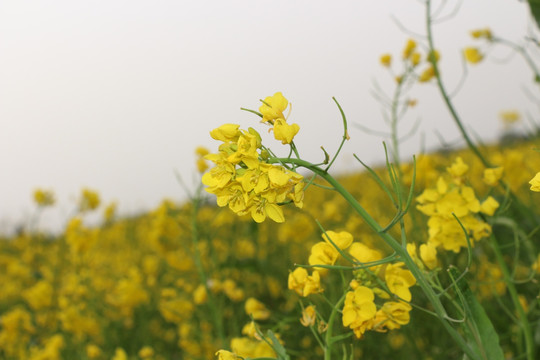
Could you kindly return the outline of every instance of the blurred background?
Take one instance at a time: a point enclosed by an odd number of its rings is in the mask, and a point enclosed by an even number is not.
[[[179,201],[187,197],[178,180],[178,173],[189,189],[195,189],[199,180],[195,164],[194,147],[202,145],[213,151],[218,147],[208,132],[226,122],[264,129],[255,115],[241,111],[240,107],[259,109],[259,100],[280,90],[293,104],[289,122],[298,123],[301,129],[295,140],[303,156],[315,162],[323,159],[321,145],[331,153],[336,150],[342,135],[341,117],[331,97],[336,97],[350,120],[350,137],[335,168],[336,173],[360,170],[353,157],[353,152],[370,165],[379,164],[383,157],[382,137],[364,133],[355,123],[379,131],[388,130],[382,115],[384,108],[371,94],[377,85],[391,95],[395,85],[393,77],[378,61],[383,52],[394,55],[394,68],[399,72],[401,52],[408,38],[414,37],[421,46],[425,39],[423,3],[411,0],[361,1],[280,0],[186,1],[97,0],[89,2],[64,0],[36,1],[0,1],[0,233],[8,233],[31,218],[36,209],[31,194],[37,187],[54,191],[58,204],[42,216],[39,227],[58,231],[75,208],[82,187],[98,190],[104,204],[117,200],[120,215],[129,215],[155,207],[164,197]],[[460,115],[476,135],[486,141],[495,140],[503,131],[499,111],[516,110],[523,114],[538,106],[526,95],[533,85],[531,71],[509,49],[492,48],[486,62],[468,67],[466,80],[455,99]],[[515,0],[464,0],[456,11],[451,3],[444,10],[450,18],[435,26],[435,46],[440,50],[442,75],[451,90],[459,85],[464,69],[462,48],[480,44],[470,36],[470,30],[487,27],[513,41],[522,42],[534,25],[525,2]],[[417,120],[420,126],[413,136],[402,144],[402,156],[408,160],[412,154],[442,146],[437,133],[459,146],[459,135],[432,83],[415,86],[409,96],[419,101],[400,125],[400,133],[406,133]],[[268,137],[267,145],[279,151],[281,144]]]

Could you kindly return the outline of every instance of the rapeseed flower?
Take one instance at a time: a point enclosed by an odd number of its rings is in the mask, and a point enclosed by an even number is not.
[[[395,302],[391,301],[389,302],[385,302],[382,307],[378,310],[375,318],[373,322],[377,325],[373,329],[380,332],[386,331],[386,329],[391,330],[397,329],[404,325],[408,324],[410,320],[410,311],[413,309],[410,305],[404,302]]]
[[[303,326],[308,327],[315,325],[316,317],[317,319],[315,307],[314,305],[310,305],[303,309],[302,313],[302,317],[300,320],[300,322]]]
[[[121,348],[116,348],[115,351],[115,353],[112,359],[113,360],[127,360],[128,358],[128,357],[125,351]]]
[[[486,185],[493,186],[497,185],[497,184],[502,177],[504,169],[504,167],[500,166],[502,167],[491,168],[485,169],[483,173],[483,181]]]
[[[310,276],[305,268],[298,267],[294,271],[289,274],[288,281],[288,289],[293,290],[299,295],[305,297],[309,296],[310,294],[314,294],[319,293],[323,291],[320,286],[320,278],[319,271],[315,270]]]
[[[215,355],[218,357],[218,360],[235,360],[239,359],[235,354],[229,351],[223,350],[218,350]]]
[[[380,58],[380,62],[383,66],[388,67],[392,66],[391,65],[392,57],[390,54],[383,54]]]
[[[141,348],[138,353],[138,356],[143,359],[149,359],[153,357],[154,355],[154,349],[150,346],[145,346]]]
[[[384,271],[384,278],[389,290],[401,299],[406,301],[410,301],[412,297],[409,288],[413,286],[416,282],[416,280],[410,271],[406,269],[402,269],[403,263],[397,263],[395,264],[388,264]]]
[[[509,126],[518,122],[521,120],[521,115],[518,111],[514,110],[508,110],[504,111],[501,111],[499,114],[500,119],[501,119],[505,126]]]
[[[413,53],[416,48],[417,44],[416,43],[413,39],[409,39],[407,42],[403,51],[403,59],[409,59]]]
[[[79,201],[79,209],[82,213],[83,212],[96,209],[100,204],[100,198],[99,194],[95,191],[91,190],[87,188],[83,188],[85,189],[82,189],[81,197]]]
[[[342,322],[344,326],[349,327],[353,330],[357,338],[362,338],[365,331],[371,329],[373,325],[372,321],[375,317],[377,310],[374,300],[374,293],[370,288],[363,286],[359,286],[353,291],[347,292],[342,313]]]
[[[272,122],[278,119],[286,119],[282,112],[288,107],[288,101],[281,92],[277,92],[272,96],[266,97],[263,101],[263,105],[260,106],[259,111],[263,116],[262,121],[265,122]]]
[[[426,243],[428,244],[421,244],[419,248],[420,253],[420,257],[425,265],[431,270],[437,267],[438,263],[437,256],[437,251],[435,246],[431,243]]]
[[[276,140],[282,141],[282,144],[290,144],[295,136],[299,130],[299,125],[296,124],[288,125],[285,120],[280,118],[281,119],[276,119],[273,127],[274,135]]]
[[[311,253],[308,260],[308,263],[313,266],[316,265],[334,265],[340,253],[330,244],[326,242],[317,242],[311,249]],[[319,272],[323,275],[327,273],[328,269],[324,268],[316,267]]]
[[[36,189],[33,194],[34,200],[37,205],[41,207],[51,206],[54,205],[55,201],[54,193],[51,191],[39,189]]]
[[[342,231],[338,233],[330,230],[323,234],[322,236],[325,241],[333,246],[337,246],[341,250],[347,249],[353,242],[353,235],[346,231]]]
[[[433,66],[430,65],[422,72],[418,78],[418,81],[424,83],[422,82],[427,82],[431,80],[435,75],[435,71]]]
[[[411,64],[415,67],[421,62],[421,54],[417,52],[413,52],[410,57]]]
[[[261,357],[270,358],[275,358],[276,356],[275,352],[267,342],[263,340],[252,339],[247,337],[243,337],[239,338],[233,338],[231,341],[231,349],[238,357],[247,358],[257,358]],[[229,360],[229,358],[224,358],[224,360]]]
[[[492,216],[498,208],[499,207],[499,203],[491,196],[490,196],[480,204],[480,211],[485,214],[489,216]]]
[[[483,28],[485,29],[480,29],[472,30],[470,33],[471,36],[476,39],[484,38],[490,41],[494,38],[493,37],[491,30],[488,28]]]
[[[538,172],[529,182],[531,191],[540,192],[540,172]]]
[[[472,64],[476,64],[482,61],[484,56],[480,52],[477,48],[472,47],[468,47],[463,50],[463,54],[465,58],[466,61]]]
[[[256,299],[251,297],[246,300],[245,305],[245,310],[246,314],[252,316],[254,320],[265,320],[269,318],[271,313],[270,312],[263,303]]]

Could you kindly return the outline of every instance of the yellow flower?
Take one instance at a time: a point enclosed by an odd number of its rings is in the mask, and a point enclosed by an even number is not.
[[[302,317],[300,320],[301,324],[306,327],[309,327],[314,325],[316,320],[316,313],[315,306],[311,305],[310,305],[303,309],[302,313]]]
[[[197,148],[196,146],[195,152],[199,157],[203,157],[209,154],[210,153],[208,149],[202,146],[198,146]]]
[[[218,360],[235,360],[239,359],[235,354],[229,351],[224,350],[220,350],[214,355],[218,356]]]
[[[337,246],[339,249],[344,250],[348,248],[353,242],[353,236],[349,232],[343,231],[338,233],[329,230],[329,231],[322,235],[323,239],[333,246]]]
[[[430,65],[430,66],[425,69],[420,75],[418,79],[420,83],[421,82],[427,82],[431,80],[435,75],[435,72],[433,66]]]
[[[411,63],[413,66],[417,66],[420,63],[421,59],[421,54],[417,52],[413,52],[410,58],[411,59]]]
[[[388,67],[390,67],[392,59],[392,56],[389,54],[383,54],[380,58],[380,62],[383,66]]]
[[[34,191],[34,200],[38,206],[44,207],[54,205],[55,201],[54,193],[51,191],[44,190],[40,189],[38,189]]]
[[[493,197],[489,196],[481,205],[480,211],[485,214],[491,216],[493,215],[499,206],[499,204]]]
[[[207,302],[208,296],[206,288],[203,284],[199,284],[199,286],[194,290],[193,295],[193,300],[195,304],[199,305]]]
[[[470,33],[472,37],[477,39],[482,38],[484,38],[491,41],[493,38],[491,31],[489,28],[483,28],[485,29],[480,29],[472,30]]]
[[[305,297],[309,295],[321,292],[322,290],[320,287],[320,276],[318,271],[313,271],[313,274],[310,276],[305,268],[298,267],[294,271],[289,274],[288,281],[288,289],[293,290],[299,295]]]
[[[411,294],[409,288],[415,284],[416,280],[410,271],[405,269],[400,268],[405,264],[401,263],[394,264],[388,264],[386,267],[384,277],[389,290],[396,295],[401,299],[407,301],[411,301]]]
[[[505,111],[500,111],[499,115],[503,123],[507,126],[513,124],[517,122],[521,119],[521,116],[519,112],[515,110],[507,110]]]
[[[295,136],[299,130],[299,125],[295,124],[290,125],[286,123],[285,119],[279,118],[275,120],[273,129],[274,133],[274,136],[276,140],[282,141],[282,144],[290,144]]]
[[[538,172],[529,182],[530,186],[531,185],[530,189],[531,191],[540,192],[540,172]]]
[[[117,204],[116,202],[112,202],[104,209],[103,213],[103,217],[106,222],[111,222],[114,218],[116,214],[117,208]]]
[[[420,252],[420,256],[424,264],[430,269],[434,269],[438,264],[436,247],[432,244],[430,243],[426,243],[428,244],[424,244],[420,245],[419,250]]]
[[[140,358],[144,359],[148,359],[153,357],[154,355],[154,351],[152,347],[148,346],[145,346],[139,350],[138,355]]]
[[[413,39],[409,39],[407,42],[405,47],[403,51],[403,59],[408,59],[413,53],[413,52],[416,48],[416,43]]]
[[[374,294],[372,290],[364,286],[359,286],[353,291],[349,291],[346,296],[342,313],[342,322],[344,326],[350,327],[358,338],[361,338],[366,329],[371,327],[370,321],[375,317],[377,310],[374,301]]]
[[[471,63],[472,64],[476,64],[483,60],[483,56],[477,48],[472,47],[468,47],[463,50],[463,54],[467,62]]]
[[[402,302],[385,302],[381,309],[377,313],[375,322],[379,325],[377,330],[383,330],[383,327],[387,329],[392,330],[399,328],[403,325],[409,324],[410,319],[410,312],[412,308],[409,304]]]
[[[83,212],[85,211],[92,210],[96,209],[99,206],[100,202],[100,197],[98,193],[92,190],[85,188],[83,190],[82,188],[82,193],[81,197],[79,201],[79,210]]]
[[[489,168],[484,170],[483,177],[483,182],[488,185],[491,186],[495,186],[499,181],[502,177],[504,169],[503,167],[499,167],[495,168]]]
[[[251,200],[250,213],[255,222],[260,223],[264,221],[268,217],[278,223],[283,223],[285,220],[284,216],[283,211],[280,206],[274,203],[270,202],[266,199],[260,199],[254,198]]]
[[[447,168],[447,172],[454,177],[461,177],[468,171],[469,167],[468,165],[464,163],[461,157],[457,157],[454,162],[451,166]]]
[[[101,353],[101,350],[97,345],[93,344],[88,344],[86,347],[86,353],[88,357],[88,358],[93,359],[100,357]]]
[[[195,151],[197,158],[196,163],[198,172],[200,173],[204,173],[208,168],[209,167],[204,157],[209,154],[209,150],[205,148],[200,146],[195,149]]]
[[[379,251],[372,249],[364,244],[357,242],[353,242],[350,246],[348,250],[349,255],[355,259],[360,263],[366,263],[376,261],[382,259],[382,255]]]
[[[115,349],[115,353],[112,359],[113,360],[127,360],[128,358],[126,353],[123,349],[118,347],[118,348]]]
[[[311,249],[311,253],[307,262],[311,265],[333,265],[337,259],[339,254],[337,250],[333,246],[326,242],[319,242],[314,245]],[[327,273],[328,269],[324,268],[317,268],[318,271],[323,275]]]
[[[260,106],[259,111],[263,115],[262,122],[272,122],[277,119],[284,119],[283,111],[287,108],[288,104],[288,100],[283,96],[281,92],[277,92],[272,96],[266,97],[263,102],[263,105]]]
[[[270,312],[263,303],[252,297],[251,297],[246,300],[245,305],[245,313],[252,316],[254,320],[265,320],[269,318],[270,316]]]
[[[234,124],[225,124],[211,131],[210,134],[213,139],[225,142],[231,142],[236,141],[241,134],[239,130],[240,125]]]
[[[266,341],[253,339],[246,337],[240,338],[233,338],[231,341],[231,349],[235,354],[239,358],[257,358],[261,357],[268,358],[275,358],[276,355],[272,348]],[[236,359],[234,358],[223,358],[225,360]],[[265,340],[270,341],[269,338]]]
[[[243,326],[241,333],[251,338],[260,340],[260,338],[258,334],[257,333],[257,328],[254,320]]]

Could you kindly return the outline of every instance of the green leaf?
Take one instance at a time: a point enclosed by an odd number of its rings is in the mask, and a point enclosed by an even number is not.
[[[268,330],[266,334],[271,340],[273,349],[276,353],[278,357],[279,360],[290,360],[290,357],[287,355],[286,350],[276,337],[274,333],[270,330]]]
[[[532,14],[536,22],[538,27],[540,28],[540,0],[528,0],[528,3]]]
[[[452,267],[448,270],[454,282],[454,286],[459,298],[459,302],[461,305],[465,314],[465,320],[461,325],[462,329],[467,340],[472,349],[482,358],[488,360],[504,360],[505,358],[499,343],[499,338],[490,320],[481,304],[479,303],[474,294],[470,289],[467,282],[464,277],[459,278],[460,275],[456,267]]]

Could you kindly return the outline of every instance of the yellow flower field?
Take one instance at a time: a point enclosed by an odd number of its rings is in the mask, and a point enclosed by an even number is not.
[[[38,189],[34,192],[36,218],[13,235],[0,237],[0,359],[103,359],[242,360],[381,359],[469,359],[473,360],[536,359],[540,356],[540,167],[540,126],[533,117],[527,131],[519,130],[521,115],[515,109],[500,112],[505,129],[497,144],[482,144],[470,134],[442,77],[441,55],[434,45],[432,24],[438,20],[427,0],[426,36],[407,40],[398,57],[386,52],[377,59],[393,81],[392,97],[377,89],[373,92],[381,101],[389,131],[384,149],[387,161],[372,168],[357,157],[358,172],[337,176],[332,167],[348,140],[350,123],[337,99],[333,99],[343,132],[338,150],[330,154],[324,148],[314,161],[303,157],[294,140],[298,133],[316,131],[295,124],[290,101],[281,91],[261,98],[259,109],[245,109],[256,119],[248,129],[227,121],[208,133],[216,142],[214,149],[196,148],[194,158],[201,182],[188,201],[178,203],[165,199],[157,208],[130,218],[116,215],[116,204],[102,204],[98,191],[82,189],[77,204],[60,235],[47,234],[32,226],[39,215],[55,207],[54,191]],[[428,85],[440,96],[462,139],[462,148],[443,146],[437,151],[417,154],[405,162],[399,152],[403,137],[397,125],[420,100],[409,97],[410,88]],[[527,38],[525,44],[513,44],[485,27],[469,32],[478,46],[465,46],[461,51],[464,69],[479,68],[489,57],[489,47],[506,46],[520,56],[538,82],[540,78],[529,45],[539,46],[537,38]],[[89,225],[89,214],[102,213],[101,225]],[[271,134],[272,145],[261,139],[263,130]],[[277,148],[286,149],[287,156],[276,156]]]

